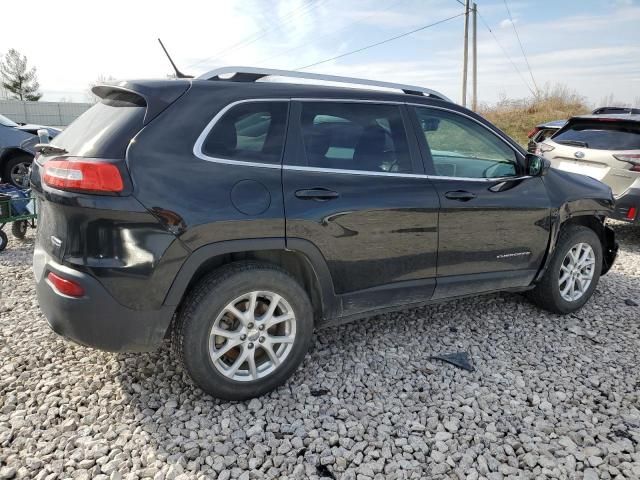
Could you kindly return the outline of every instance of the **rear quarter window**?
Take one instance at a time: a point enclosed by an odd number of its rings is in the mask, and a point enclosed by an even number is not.
[[[283,150],[289,101],[251,101],[233,106],[214,124],[204,141],[201,150],[206,157],[258,163],[280,164]]]
[[[142,128],[146,111],[146,104],[143,98],[135,94],[126,92],[113,92],[108,94],[98,103],[85,112],[55,138],[52,143],[66,149],[70,155],[84,157],[116,158],[124,158],[130,141]]]
[[[585,148],[607,150],[633,150],[640,149],[640,124],[636,125],[630,122],[614,122],[599,121],[595,122],[578,122],[572,123],[566,126],[553,136],[552,140],[557,143],[577,146]]]

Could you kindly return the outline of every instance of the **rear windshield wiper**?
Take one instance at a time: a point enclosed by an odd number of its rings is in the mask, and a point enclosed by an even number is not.
[[[42,155],[57,154],[67,154],[68,152],[67,150],[61,147],[50,144],[36,144],[34,148],[37,152],[44,154]]]
[[[581,147],[586,148],[588,148],[588,143],[583,141],[571,140],[564,140],[560,141],[556,141],[556,143],[559,143],[565,145],[569,145]]]

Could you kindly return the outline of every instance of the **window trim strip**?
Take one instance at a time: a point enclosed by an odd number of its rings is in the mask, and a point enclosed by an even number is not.
[[[282,167],[282,163],[263,163],[239,160],[228,159],[206,155],[202,150],[203,145],[209,133],[220,119],[231,109],[239,104],[250,103],[277,102],[285,102],[290,103],[290,99],[286,98],[262,98],[260,99],[245,99],[232,102],[221,109],[206,126],[197,139],[193,148],[193,154],[202,160],[210,162],[234,165],[239,165],[278,169]]]
[[[198,137],[193,148],[193,154],[198,158],[205,161],[224,164],[287,170],[292,171],[302,171],[322,173],[330,173],[350,175],[381,176],[408,178],[421,178],[435,180],[448,180],[482,182],[500,182],[522,180],[532,177],[528,175],[490,178],[455,177],[409,173],[379,172],[363,170],[338,169],[277,164],[253,162],[220,158],[206,155],[202,151],[202,147],[206,138],[217,122],[232,108],[240,104],[253,102],[257,103],[266,102],[328,102],[385,104],[404,105],[412,107],[431,108],[447,111],[464,116],[477,123],[501,139],[511,147],[517,155],[523,158],[521,153],[512,142],[469,115],[449,108],[408,102],[396,101],[338,98],[334,99],[305,97],[307,98],[255,98],[239,100],[229,103],[218,112],[207,125]]]

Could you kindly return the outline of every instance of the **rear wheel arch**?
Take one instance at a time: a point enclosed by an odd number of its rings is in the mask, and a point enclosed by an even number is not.
[[[299,283],[309,295],[314,311],[314,316],[316,323],[322,322],[323,318],[334,316],[337,309],[337,304],[329,271],[323,258],[316,247],[305,241],[292,242],[297,246],[291,249],[284,248],[284,239],[274,239],[226,241],[201,247],[193,252],[184,263],[165,298],[165,305],[179,306],[194,286],[204,277],[217,269],[231,263],[256,261],[277,266],[283,269]]]

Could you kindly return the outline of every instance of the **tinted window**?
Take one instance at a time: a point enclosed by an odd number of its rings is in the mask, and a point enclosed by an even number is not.
[[[494,178],[508,176],[513,176],[517,174],[517,160],[516,153],[502,140],[485,128],[474,121],[460,115],[438,110],[426,108],[415,108],[417,115],[431,154],[436,175],[452,177],[479,178]]]
[[[381,172],[411,172],[412,168],[407,143],[406,135],[399,107],[392,105],[379,105],[362,103],[328,102],[302,102],[301,124],[307,164],[314,167]]]
[[[146,105],[143,99],[137,95],[125,92],[112,92],[80,116],[58,135],[52,143],[65,149],[72,155],[88,157],[124,158],[129,142],[143,126]]]
[[[278,102],[252,102],[239,104],[231,108],[215,125],[207,137],[202,148],[202,152],[209,156],[235,160],[279,164],[281,159],[284,141],[288,104],[285,100]]]
[[[629,123],[599,121],[597,122],[575,122],[568,125],[552,138],[554,142],[586,148],[609,150],[627,150],[640,149],[640,127]]]

